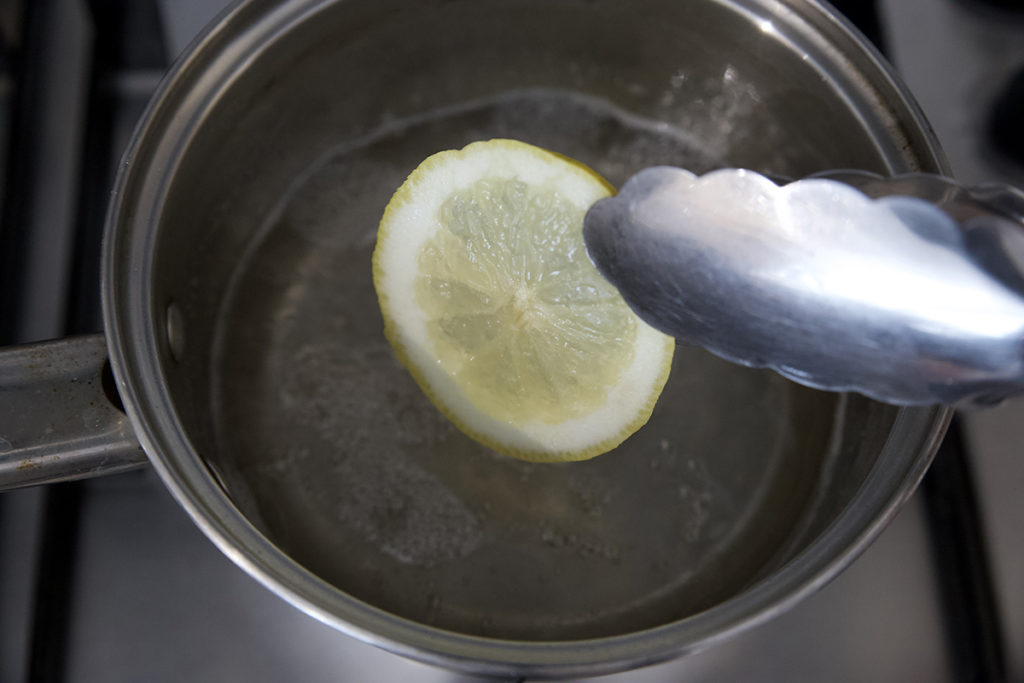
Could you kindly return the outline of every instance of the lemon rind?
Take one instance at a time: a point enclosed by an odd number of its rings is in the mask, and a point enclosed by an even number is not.
[[[418,253],[418,248],[406,246],[404,263],[396,249],[388,250],[389,241],[405,226],[401,239],[423,240],[433,232],[425,217],[434,215],[431,203],[412,208],[413,193],[429,197],[432,187],[438,196],[458,189],[461,183],[478,179],[481,175],[465,168],[458,174],[459,166],[478,161],[482,167],[492,168],[486,157],[501,154],[502,174],[513,178],[520,161],[532,183],[538,175],[570,194],[584,210],[597,199],[615,193],[608,182],[580,162],[518,141],[501,139],[472,143],[460,150],[447,150],[430,156],[414,170],[391,199],[380,222],[377,244],[372,257],[373,278],[385,324],[384,332],[397,357],[435,407],[465,434],[499,453],[534,462],[568,462],[588,459],[612,450],[647,423],[668,378],[675,341],[639,321],[633,362],[623,371],[624,380],[609,388],[607,403],[587,415],[550,426],[537,423],[511,425],[481,411],[468,400],[458,383],[436,366],[436,357],[425,334],[426,316],[413,305],[397,306],[391,300],[391,292],[410,292],[417,265],[410,257]],[[621,407],[624,393],[644,397]],[[616,429],[607,429],[596,441],[589,435],[617,422]],[[553,441],[579,445],[553,448]],[[623,408],[629,408],[630,417],[619,421]],[[395,321],[401,308],[401,328]],[[581,435],[567,441],[567,435]]]

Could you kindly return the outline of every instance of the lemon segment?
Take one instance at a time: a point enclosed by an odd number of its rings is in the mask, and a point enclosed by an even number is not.
[[[406,179],[384,211],[373,259],[373,274],[388,337],[398,356],[437,407],[467,434],[504,454],[536,461],[581,460],[612,449],[646,422],[668,376],[675,342],[642,322],[589,262],[582,239],[583,216],[595,201],[612,193],[609,185],[590,170],[563,157],[515,140],[493,140],[430,156]]]

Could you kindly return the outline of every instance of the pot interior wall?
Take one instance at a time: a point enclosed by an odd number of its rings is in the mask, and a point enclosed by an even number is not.
[[[862,399],[841,399],[798,387],[771,374],[734,367],[698,350],[680,347],[668,387],[649,425],[615,452],[582,464],[543,466],[509,461],[473,444],[436,413],[392,356],[384,337],[369,272],[376,224],[391,193],[424,156],[479,139],[512,136],[573,156],[618,184],[645,166],[667,162],[699,172],[730,164],[793,177],[836,166],[889,172],[928,164],[925,144],[906,122],[910,114],[869,94],[867,78],[844,63],[822,66],[816,27],[786,3],[488,0],[413,3],[353,0],[295,12],[289,30],[270,34],[242,30],[273,9],[253,2],[207,38],[211,46],[179,88],[168,95],[199,113],[181,125],[187,140],[177,146],[157,235],[153,306],[162,327],[167,309],[180,317],[176,341],[162,349],[165,378],[194,446],[250,521],[297,562],[349,594],[401,616],[455,631],[513,639],[574,639],[623,633],[680,619],[729,599],[790,558],[837,518],[873,466],[898,411]],[[762,4],[777,7],[777,16],[757,19]]]

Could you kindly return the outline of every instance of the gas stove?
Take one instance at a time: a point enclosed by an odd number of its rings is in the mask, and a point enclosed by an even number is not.
[[[289,606],[234,565],[202,535],[149,468],[107,477],[0,493],[0,681],[194,681],[464,681],[483,680],[415,663],[341,634]],[[680,660],[592,680],[619,683],[670,681],[963,681],[1024,680],[1024,549],[1018,529],[1024,518],[1024,399],[958,417],[922,486],[880,538],[844,574],[783,616],[710,649]],[[222,0],[14,0],[0,6],[0,69],[0,342],[8,344],[99,330],[98,257],[104,212],[118,158],[150,95],[171,61],[225,4]],[[1024,186],[1024,162],[1002,153],[990,113],[1016,74],[1024,71],[1024,13],[978,0],[887,0],[877,3],[838,3],[868,36],[883,46],[929,116],[959,178],[968,183],[996,180]]]

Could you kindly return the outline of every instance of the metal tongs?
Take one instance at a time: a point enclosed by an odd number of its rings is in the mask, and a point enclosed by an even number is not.
[[[634,176],[616,196],[597,202],[585,216],[584,235],[590,258],[642,319],[666,333],[742,365],[771,368],[801,384],[832,391],[854,391],[895,405],[992,404],[1024,389],[1024,192],[1004,185],[965,187],[945,177],[917,174],[887,178],[863,172],[835,171],[782,185],[749,170],[725,169],[698,176],[675,167],[653,167]]]

